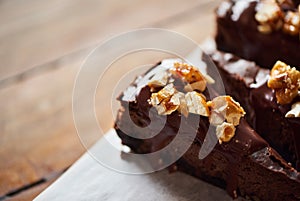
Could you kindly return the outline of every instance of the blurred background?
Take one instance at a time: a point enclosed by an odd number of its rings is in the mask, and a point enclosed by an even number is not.
[[[89,53],[100,43],[117,34],[139,28],[152,27],[169,29],[185,35],[198,43],[203,42],[206,38],[214,36],[214,10],[221,0],[155,0],[151,1],[141,0],[112,1],[96,0],[0,0],[0,7],[0,149],[0,200],[31,200],[54,181],[84,153],[86,149],[82,145],[77,135],[72,116],[72,92],[75,79],[81,64]],[[114,119],[105,117],[110,113],[110,108],[104,107],[99,104],[97,111],[104,133],[112,127]],[[166,55],[153,53],[154,57],[144,58],[146,63],[156,63]],[[135,64],[135,57],[130,57],[115,65],[128,66]],[[104,101],[111,98],[108,93],[99,92],[96,97],[98,102]],[[102,86],[114,84],[113,73],[112,78],[105,81]],[[86,133],[95,133],[89,127],[86,121]],[[94,137],[89,143],[95,142]]]

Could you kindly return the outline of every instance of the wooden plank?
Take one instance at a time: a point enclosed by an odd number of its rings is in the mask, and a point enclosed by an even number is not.
[[[53,180],[52,182],[47,182],[40,185],[34,187],[28,190],[24,191],[20,193],[15,196],[5,198],[4,201],[27,201],[32,200],[44,190],[51,184],[52,184]]]
[[[58,172],[63,170],[75,161],[85,150],[78,137],[73,123],[71,103],[72,99],[72,91],[76,75],[83,60],[90,50],[90,48],[73,53],[53,62],[40,67],[41,68],[51,69],[37,74],[0,89],[0,109],[1,113],[0,118],[0,181],[5,181],[0,183],[0,197],[21,187],[35,182],[54,172]],[[160,27],[168,28],[186,35],[199,42],[208,36],[213,33],[214,21],[212,11],[217,2],[213,3],[200,12],[196,12],[187,18],[179,20],[175,18],[176,23],[168,19],[166,24],[160,24]],[[100,125],[105,125],[104,131],[110,129],[113,122],[113,118],[106,118],[110,113],[109,107],[102,108],[99,104],[97,107]],[[91,130],[89,122],[85,122],[86,132],[88,135],[87,140],[90,144],[100,137],[97,130]],[[167,55],[153,54],[143,60],[147,63],[151,62],[155,62]],[[97,102],[110,99],[110,90],[108,89],[98,97]],[[134,66],[137,57],[126,61],[119,65],[126,66]],[[121,73],[117,71],[111,80],[110,78],[105,84],[108,86],[114,86],[114,79]],[[212,28],[199,29],[209,23]],[[82,116],[86,110],[82,108]]]
[[[61,65],[66,65],[69,67],[51,71],[15,85],[1,90],[0,93],[0,102],[2,103],[0,107],[1,115],[0,125],[1,130],[0,167],[0,180],[5,182],[0,182],[0,195],[4,195],[16,189],[34,182],[42,178],[50,172],[64,169],[76,160],[84,151],[76,134],[72,119],[71,104],[71,97],[73,82],[77,70],[76,66],[80,60],[74,60],[66,62],[61,61]]]
[[[18,193],[13,195],[7,196],[4,198],[2,199],[5,201],[25,201],[32,200],[44,190],[56,180],[61,174],[57,175],[56,175],[50,179],[44,182],[38,183],[38,184],[33,186],[30,188],[24,190]]]
[[[190,0],[186,1],[176,0],[155,1],[137,0],[120,1],[116,0],[107,1],[89,0],[57,0],[47,1],[31,0],[27,1],[7,0],[2,0],[0,6],[0,58],[1,62],[0,73],[0,80],[24,71],[33,67],[55,59],[74,51],[87,47],[103,40],[103,39],[118,33],[143,26],[147,26],[168,18],[173,15],[195,7],[211,0]]]

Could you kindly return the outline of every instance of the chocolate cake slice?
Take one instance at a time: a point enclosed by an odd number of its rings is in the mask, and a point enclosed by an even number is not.
[[[290,165],[259,135],[251,128],[243,116],[245,115],[242,106],[229,96],[218,96],[214,90],[208,90],[207,85],[214,85],[211,78],[204,74],[201,74],[197,68],[184,63],[180,60],[164,60],[142,76],[138,77],[128,89],[121,94],[119,98],[121,105],[115,125],[116,130],[124,145],[130,147],[133,152],[142,154],[156,152],[169,145],[178,134],[184,136],[183,140],[175,146],[173,151],[154,159],[148,159],[153,166],[159,165],[167,158],[173,158],[176,153],[176,148],[191,141],[191,145],[185,153],[168,168],[172,170],[177,169],[202,179],[225,189],[234,199],[239,195],[255,200],[269,201],[294,200],[300,200],[300,174]],[[209,155],[203,159],[199,158],[200,149],[204,145],[207,134],[219,141]],[[153,136],[146,139],[139,136]]]
[[[248,60],[254,61],[259,65],[265,68],[271,68],[278,59],[294,67],[300,68],[300,37],[299,33],[300,27],[300,15],[299,0],[229,0],[222,3],[217,10],[217,30],[216,41],[218,49],[225,52],[229,52]]]
[[[269,76],[270,71],[259,67],[254,62],[250,62],[239,58],[229,53],[225,53],[217,51],[211,55],[214,61],[218,67],[224,83],[226,87],[226,92],[240,102],[244,106],[247,113],[247,119],[251,126],[275,149],[280,153],[283,158],[299,171],[300,169],[300,117],[290,116],[288,112],[291,111],[293,105],[300,105],[300,98],[298,94],[300,83],[300,72],[296,73],[297,75],[296,79],[295,94],[294,96],[288,93],[288,88],[281,89],[288,94],[286,95],[289,97],[288,102],[281,102],[286,100],[281,100],[276,91],[269,86],[268,85],[273,78]],[[284,65],[281,67],[289,67],[280,61],[274,67],[275,69],[279,65]],[[285,77],[284,79],[290,79],[287,74],[287,72],[282,72]]]

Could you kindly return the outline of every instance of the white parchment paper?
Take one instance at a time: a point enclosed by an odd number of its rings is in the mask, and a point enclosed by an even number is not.
[[[35,198],[36,201],[53,200],[86,200],[117,201],[121,200],[128,201],[149,201],[160,200],[169,201],[173,200],[188,201],[227,201],[232,200],[224,190],[220,189],[193,177],[180,172],[170,173],[166,170],[154,173],[143,175],[130,175],[114,171],[103,166],[87,153],[86,153],[71,167],[55,182],[43,192]],[[106,155],[121,165],[125,165],[129,162],[121,158],[121,153],[117,155],[110,155],[103,145],[104,141],[103,138],[92,147],[93,151]],[[116,147],[121,147],[120,141],[117,136],[114,130],[110,130],[105,136],[115,143]]]

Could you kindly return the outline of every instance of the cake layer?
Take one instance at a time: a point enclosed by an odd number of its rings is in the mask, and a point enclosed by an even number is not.
[[[299,34],[300,22],[298,22],[300,14],[298,10],[299,1],[294,1],[288,0],[275,2],[285,2],[277,5],[281,8],[279,12],[275,6],[262,6],[259,4],[266,2],[266,0],[231,0],[229,1],[224,1],[217,10],[217,33],[216,38],[217,48],[225,52],[229,52],[248,60],[254,61],[259,65],[265,68],[272,68],[276,61],[280,60],[285,62],[300,69],[300,39]],[[288,12],[293,12],[297,24],[294,26],[288,24],[287,20],[292,14],[288,14]],[[292,34],[286,33],[284,27],[292,27],[292,29],[296,31]],[[277,27],[275,30],[271,30],[275,23]],[[267,32],[259,31],[261,29],[267,29]],[[262,15],[257,16],[257,12],[262,12]],[[268,7],[268,11],[264,11],[264,7]],[[262,20],[264,23],[260,23],[257,19]]]
[[[199,160],[199,152],[206,135],[216,135],[216,132],[207,132],[210,125],[207,117],[197,115],[190,113],[185,116],[177,110],[167,115],[158,114],[149,101],[155,89],[139,84],[145,81],[150,71],[147,74],[138,78],[119,98],[121,105],[115,125],[115,128],[124,145],[130,146],[131,150],[137,153],[150,153],[161,150],[164,147],[169,145],[176,135],[181,134],[187,137],[178,146],[192,140],[192,144],[188,150],[179,160],[175,162],[171,169],[178,169],[205,180],[226,189],[229,194],[234,198],[238,195],[248,196],[253,199],[266,200],[300,200],[300,177],[299,173],[282,159],[277,152],[270,147],[267,142],[256,133],[248,124],[245,119],[241,119],[240,123],[236,128],[235,134],[229,142],[225,142],[216,145],[212,152],[203,160]],[[166,158],[173,158],[176,148],[174,151],[155,159],[149,159],[154,166],[158,166]],[[152,136],[154,132],[158,134],[153,137],[148,139],[137,139],[141,136]],[[184,89],[179,82],[174,81],[175,87],[180,90]],[[206,89],[203,93],[209,101],[209,95]],[[173,64],[165,61],[170,69]],[[196,132],[196,136],[194,139],[192,133]]]

